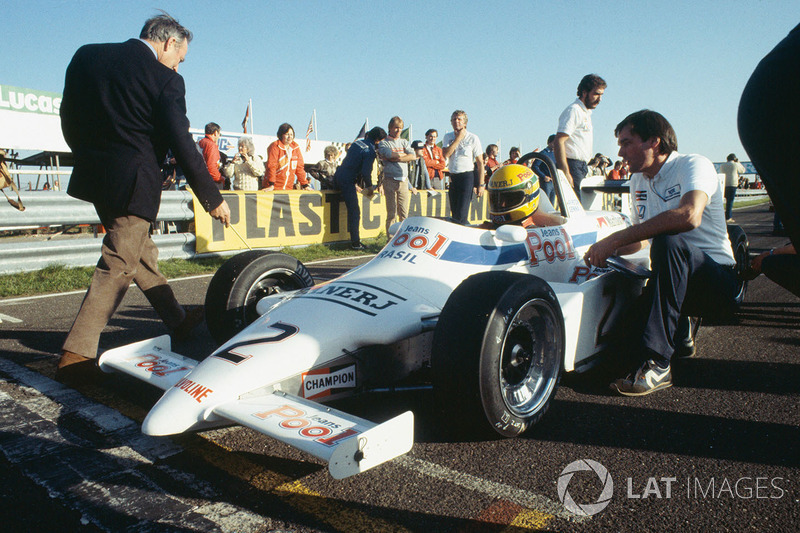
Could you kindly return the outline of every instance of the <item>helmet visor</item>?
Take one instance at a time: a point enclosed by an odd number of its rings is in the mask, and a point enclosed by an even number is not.
[[[503,212],[517,207],[525,202],[526,198],[526,191],[522,190],[502,190],[500,191],[490,191],[489,194],[490,205],[495,212]]]

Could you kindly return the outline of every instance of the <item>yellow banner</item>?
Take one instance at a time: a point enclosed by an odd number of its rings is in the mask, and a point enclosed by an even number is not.
[[[292,191],[264,192],[226,191],[222,193],[231,210],[231,224],[252,248],[268,248],[319,243],[350,241],[347,229],[347,210],[338,191]],[[194,205],[195,216],[196,252],[201,253],[246,249],[245,245],[235,233],[210,217],[195,198]],[[369,197],[359,195],[361,212],[361,238],[376,237],[385,230],[386,211],[384,195]],[[446,190],[435,196],[429,196],[426,190],[411,196],[409,216],[450,217],[450,208]],[[474,198],[470,206],[469,223],[480,223],[488,218],[488,194],[478,198]]]

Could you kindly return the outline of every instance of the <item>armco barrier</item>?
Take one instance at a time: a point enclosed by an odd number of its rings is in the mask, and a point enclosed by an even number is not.
[[[57,235],[47,241],[39,237],[27,239],[0,239],[0,274],[5,274],[37,270],[52,264],[63,264],[69,266],[90,266],[96,264],[100,254],[101,237],[90,237],[69,238]],[[64,192],[22,192],[26,208],[25,212],[20,212],[7,205],[0,205],[0,230],[54,226],[70,226],[82,224],[98,224],[99,220],[91,204],[71,198]],[[161,205],[157,220],[161,222],[190,221],[194,219],[191,193],[184,191],[165,191],[162,195]],[[195,236],[190,233],[173,233],[152,236],[158,248],[160,259],[180,258],[185,259],[197,257],[195,250]],[[766,190],[738,190],[735,203],[766,196]]]
[[[52,264],[63,264],[69,266],[93,266],[99,258],[102,236],[73,237],[55,236],[48,240],[38,237],[27,239],[0,239],[0,274],[4,274],[38,270]],[[99,220],[93,206],[89,203],[74,199],[63,192],[23,192],[23,198],[26,208],[25,212],[20,212],[7,205],[0,206],[0,229],[58,226],[72,226],[82,224],[98,224]],[[173,222],[194,220],[191,193],[184,191],[165,191],[162,195],[161,205],[157,220],[161,222]],[[153,236],[153,240],[159,248],[159,259],[181,258],[185,259],[195,257],[195,236],[190,233],[173,233]]]

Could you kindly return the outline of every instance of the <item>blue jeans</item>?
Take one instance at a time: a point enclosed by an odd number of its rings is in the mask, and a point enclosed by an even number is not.
[[[725,212],[725,216],[726,220],[732,218],[732,209],[737,189],[737,187],[730,186],[726,186],[724,190],[724,195],[726,202]]]
[[[580,186],[582,181],[588,173],[588,164],[584,161],[573,159],[567,159],[568,167],[573,180],[573,188],[579,201],[581,200]]]
[[[555,189],[553,181],[545,181],[540,177],[539,182],[540,188],[547,196],[551,204],[555,205],[555,195],[556,197]]]
[[[340,190],[347,209],[347,227],[350,234],[351,242],[354,246],[360,242],[360,211],[359,200],[354,181],[350,180],[346,178],[342,179],[336,179],[336,183]]]

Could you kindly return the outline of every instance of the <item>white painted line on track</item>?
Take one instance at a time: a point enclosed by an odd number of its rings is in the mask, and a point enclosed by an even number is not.
[[[406,455],[395,460],[394,463],[427,476],[446,481],[473,491],[483,493],[497,498],[501,498],[526,508],[552,515],[573,522],[581,522],[588,519],[568,512],[561,504],[546,497],[504,484],[491,481],[433,463]]]
[[[21,303],[43,299],[65,296],[80,294],[84,294],[89,289],[83,289],[72,291],[22,297],[4,299],[0,300],[0,306],[6,304]],[[353,256],[349,257],[328,259],[309,262],[303,264],[312,266],[314,265],[323,264],[340,261],[351,260],[357,257],[374,257],[372,256]],[[214,275],[209,273],[170,279],[169,283],[207,278]],[[132,283],[130,287],[136,286]],[[3,315],[0,315],[1,320]]]
[[[24,322],[20,319],[7,315],[0,313],[0,323],[6,322],[11,323],[21,323]]]
[[[79,393],[24,367],[0,357],[0,370],[18,383],[0,377],[0,384],[16,387],[24,393],[16,396],[0,389],[0,425],[7,438],[0,442],[0,451],[30,479],[47,490],[50,496],[79,511],[85,520],[107,531],[119,530],[120,524],[113,521],[116,514],[138,521],[131,530],[154,530],[164,526],[230,532],[258,530],[270,524],[270,519],[229,503],[216,501],[220,498],[208,484],[185,472],[174,472],[170,466],[154,464],[156,460],[184,450],[166,438],[154,438],[141,434],[138,424],[115,410],[86,398]],[[108,436],[117,446],[77,446],[65,434],[61,426],[70,415],[89,422],[101,436]],[[184,484],[202,497],[178,496],[163,489],[141,469],[142,465],[153,465]],[[159,518],[153,519],[147,508],[160,508]]]

